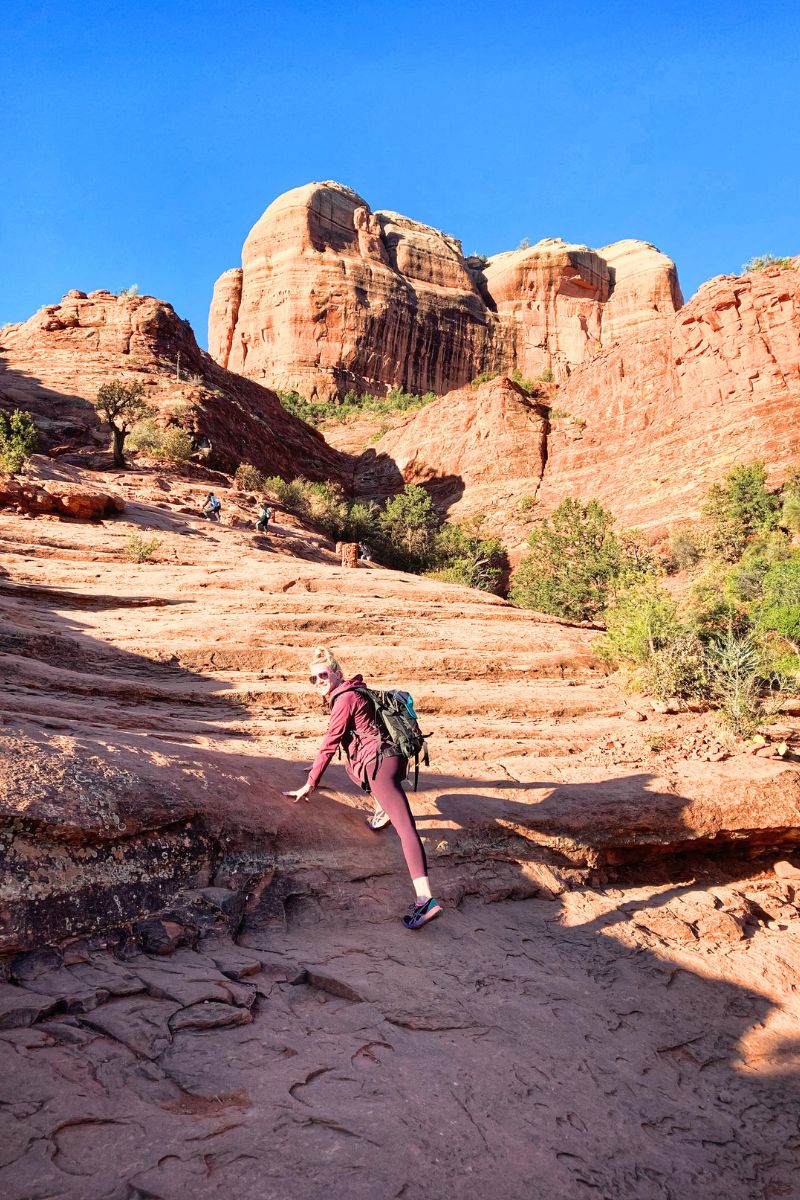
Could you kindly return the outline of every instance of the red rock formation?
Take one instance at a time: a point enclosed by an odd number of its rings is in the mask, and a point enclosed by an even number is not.
[[[537,492],[546,463],[546,422],[543,409],[510,379],[498,378],[475,388],[469,386],[451,393],[408,417],[357,460],[354,484],[359,495],[377,497],[395,491],[405,483],[425,484],[438,504],[455,520],[483,512],[488,518],[487,528],[513,542],[522,540],[526,526],[519,505],[520,498]]]
[[[125,510],[125,501],[117,494],[94,487],[68,468],[66,478],[62,470],[56,478],[48,460],[33,455],[26,476],[17,478],[0,473],[0,507],[14,507],[23,513],[34,514],[49,513],[84,520],[94,520],[115,515]]]
[[[356,471],[356,486],[367,495],[393,490],[404,482],[424,482],[457,519],[480,511],[491,515],[490,529],[503,535],[515,555],[533,516],[548,512],[568,495],[602,500],[623,523],[659,531],[676,521],[695,518],[710,483],[720,480],[733,464],[763,457],[778,483],[800,456],[800,261],[794,267],[712,280],[680,311],[639,325],[622,289],[612,297],[607,313],[621,337],[574,372],[560,389],[541,388],[551,413],[544,435],[524,420],[520,434],[522,392],[506,379],[455,392],[406,419],[361,456]],[[536,495],[536,509],[521,514],[517,503],[524,494]]]
[[[148,296],[115,296],[107,291],[68,292],[59,304],[44,307],[24,323],[0,328],[0,405],[5,408],[21,407],[33,412],[45,448],[108,443],[90,403],[101,384],[114,377],[143,383],[147,401],[166,422],[174,410],[189,407],[194,431],[212,443],[208,464],[230,469],[242,461],[252,462],[267,473],[292,477],[299,473],[315,478],[344,478],[348,464],[311,427],[287,414],[273,393],[220,367],[210,356],[201,351],[187,322],[180,319],[169,304]]]
[[[764,459],[777,482],[800,456],[800,258],[790,270],[776,268],[739,277],[719,277],[706,283],[686,307],[643,328],[631,331],[589,363],[573,372],[555,402],[567,416],[551,422],[547,466],[539,496],[544,511],[555,506],[565,495],[594,496],[609,506],[623,523],[656,529],[675,520],[697,518],[704,493],[736,463]]]
[[[372,212],[360,196],[337,183],[324,183],[293,189],[271,204],[249,234],[243,249],[242,269],[224,272],[215,289],[209,320],[210,354],[229,369],[274,386],[324,399],[352,388],[381,392],[394,385],[419,393],[431,390],[439,394],[466,383],[484,371],[519,368],[528,376],[549,368],[560,378],[625,328],[645,323],[656,313],[673,312],[682,302],[674,265],[647,243],[628,241],[597,251],[552,239],[484,261],[463,256],[460,243],[448,235],[391,212]]]

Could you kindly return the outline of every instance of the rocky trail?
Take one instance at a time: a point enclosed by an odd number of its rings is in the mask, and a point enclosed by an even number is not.
[[[222,489],[226,525],[210,525],[193,516],[204,484],[146,471],[102,475],[102,486],[125,495],[125,513],[95,525],[4,512],[0,529],[0,737],[2,1137],[0,1191],[14,1200],[180,1200],[184,1197],[448,1197],[490,1187],[495,1197],[759,1198],[800,1195],[795,1174],[800,1141],[798,964],[800,960],[800,771],[796,763],[739,755],[706,762],[707,713],[659,714],[619,692],[593,653],[594,632],[515,610],[493,596],[377,568],[342,570],[325,543],[281,513],[268,539],[250,532],[244,498]],[[310,649],[330,642],[347,669],[411,690],[430,736],[432,760],[412,801],[445,915],[415,937],[397,921],[410,897],[397,838],[365,828],[367,805],[335,761],[311,803],[292,805],[280,792],[301,782],[326,723],[305,682]],[[154,562],[130,563],[124,549],[132,531],[161,539]]]

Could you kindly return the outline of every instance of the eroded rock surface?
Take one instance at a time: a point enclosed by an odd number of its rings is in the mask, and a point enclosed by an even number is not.
[[[246,498],[224,493],[226,526],[209,526],[191,515],[192,482],[141,472],[107,477],[126,502],[125,513],[100,527],[4,514],[0,576],[0,833],[2,837],[0,1047],[3,1059],[1,1191],[12,1200],[54,1195],[70,1200],[372,1196],[452,1198],[476,1187],[508,1200],[537,1193],[577,1200],[591,1192],[634,1200],[791,1195],[798,1148],[796,1063],[800,774],[796,764],[741,756],[710,764],[677,749],[709,721],[705,714],[631,713],[593,655],[594,633],[511,608],[496,598],[371,566],[343,571],[327,545],[280,514],[267,539],[236,527]],[[279,793],[300,783],[326,721],[308,693],[306,659],[319,641],[333,643],[344,662],[376,682],[409,686],[431,734],[432,762],[413,801],[444,916],[413,936],[397,920],[411,896],[396,838],[366,829],[365,804],[335,763],[311,803],[293,805]],[[161,538],[156,561],[134,565],[125,558],[127,536],[142,529]],[[652,752],[645,737],[666,730],[671,747]]]
[[[486,260],[465,257],[457,239],[394,212],[373,212],[363,198],[340,184],[329,182],[298,187],[275,199],[249,233],[242,252],[242,267],[226,271],[217,282],[209,316],[209,351],[223,366],[260,382],[322,399],[353,389],[382,392],[390,386],[440,394],[463,385],[484,371],[517,369],[532,377],[549,368],[560,378],[621,332],[647,323],[657,313],[671,313],[683,303],[673,262],[645,242],[627,241],[595,251],[554,238]]]

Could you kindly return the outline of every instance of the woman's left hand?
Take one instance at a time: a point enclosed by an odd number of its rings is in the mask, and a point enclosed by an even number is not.
[[[284,796],[292,798],[295,803],[296,803],[302,799],[307,799],[312,789],[308,783],[307,783],[295,791],[287,791],[282,793]]]

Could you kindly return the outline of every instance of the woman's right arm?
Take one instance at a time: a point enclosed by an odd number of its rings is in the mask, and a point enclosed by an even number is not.
[[[333,756],[340,745],[348,726],[352,712],[353,704],[353,693],[349,692],[336,698],[332,709],[326,734],[309,773],[308,780],[309,789],[313,790],[318,784]]]

